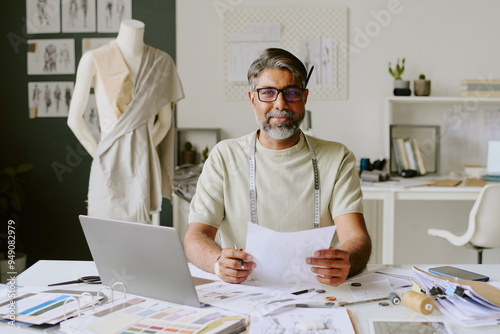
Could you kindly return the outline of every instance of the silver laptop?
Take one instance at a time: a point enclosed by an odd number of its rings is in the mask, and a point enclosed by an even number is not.
[[[489,141],[488,144],[487,160],[486,167],[486,175],[482,178],[488,181],[500,181],[500,141]]]
[[[159,226],[106,219],[80,215],[79,218],[90,250],[103,284],[108,286],[118,281],[123,282],[130,293],[152,298],[195,307],[201,307],[188,266],[186,257],[177,231],[171,227]]]

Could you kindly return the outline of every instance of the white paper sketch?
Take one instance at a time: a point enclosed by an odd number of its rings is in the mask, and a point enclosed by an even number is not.
[[[278,23],[252,23],[246,25],[244,33],[235,33],[229,35],[227,78],[229,82],[246,82],[248,69],[254,60],[267,48],[280,46],[281,30],[281,25]]]
[[[442,155],[451,158],[476,157],[478,156],[478,149],[477,151],[479,137],[478,126],[478,115],[477,111],[453,108],[448,110],[444,113],[444,121],[443,132],[441,136],[442,148],[443,146]]]
[[[74,74],[75,70],[75,56],[74,39],[36,39],[28,41],[27,63],[28,69],[28,75],[41,74],[47,75],[56,74]]]
[[[270,282],[280,282],[289,284],[310,283],[318,283],[315,277],[315,273],[311,272],[311,266],[305,263],[306,257],[312,257],[315,250],[325,249],[329,248],[337,226],[332,226],[316,229],[307,230],[295,232],[277,232],[255,224],[248,222],[247,238],[245,251],[253,256],[256,266],[251,275],[257,279]]]
[[[360,300],[364,300],[377,298],[386,297],[393,291],[392,287],[388,279],[383,279],[385,280],[381,280],[365,282],[360,286],[354,286],[350,285],[349,288],[355,299]]]
[[[28,93],[30,113],[30,118],[43,117],[67,117],[74,85],[73,82],[59,81],[61,82],[28,82]]]
[[[248,69],[252,63],[260,54],[264,50],[271,47],[279,47],[279,45],[274,42],[240,42],[230,42],[229,45],[228,68],[227,79],[231,82],[247,82],[247,73]]]
[[[63,0],[61,9],[62,13],[62,32],[96,32],[96,15],[95,0]]]
[[[313,334],[352,334],[356,333],[353,326],[349,315],[347,309],[343,308],[335,309],[313,308],[296,308],[288,307],[271,313],[264,317],[258,317],[254,316],[251,318],[249,332],[251,334],[267,334],[271,333],[290,334],[296,333]],[[323,329],[310,330],[306,330],[300,325],[305,321],[314,321],[323,325]]]
[[[346,283],[351,283],[355,282],[365,284],[380,281],[388,280],[392,289],[393,290],[401,288],[405,288],[413,286],[413,282],[411,279],[411,275],[409,270],[405,270],[392,268],[382,268],[376,271],[366,271],[361,274],[357,275],[346,280]]]
[[[84,119],[92,134],[96,141],[99,142],[101,135],[99,119],[96,101],[95,94],[89,94],[89,98],[84,115]]]
[[[132,18],[132,0],[97,0],[97,32],[118,32],[120,24],[123,20]]]
[[[246,314],[264,315],[285,306],[293,304],[307,302],[307,299],[287,293],[275,290],[265,288],[235,284],[231,284],[223,282],[214,282],[216,283],[205,284],[196,286],[197,293],[201,302],[214,306]]]
[[[61,31],[60,12],[60,0],[26,0],[26,16],[27,34],[53,33],[58,33]]]
[[[380,320],[370,319],[370,334],[384,334],[388,333],[409,334],[419,333],[420,334],[432,334],[436,333],[445,334],[450,334],[452,333],[447,323],[440,321],[432,321],[426,322],[422,321],[408,320],[401,321],[395,320]]]
[[[320,39],[305,39],[300,41],[300,59],[303,61],[308,73],[313,65],[314,69],[308,83],[308,88],[319,87],[328,88],[333,86],[332,78],[334,57],[331,39],[325,38]]]
[[[246,25],[245,30],[245,34],[259,34],[262,36],[261,39],[263,41],[281,41],[281,24],[277,22],[273,23],[250,23]]]

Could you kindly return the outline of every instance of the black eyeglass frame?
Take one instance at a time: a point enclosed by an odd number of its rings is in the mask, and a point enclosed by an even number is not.
[[[303,94],[306,89],[307,88],[293,87],[288,87],[281,89],[279,89],[271,87],[262,87],[264,88],[260,88],[253,90],[258,93],[257,94],[258,98],[261,102],[275,102],[278,97],[281,92],[286,102],[298,102],[302,100],[303,98]],[[292,89],[300,90],[302,94],[300,95],[300,99],[296,100],[290,100],[285,97],[284,91]],[[260,96],[260,91],[262,90],[272,90],[277,92],[275,97],[274,100],[270,100],[266,101],[262,100]]]
[[[310,69],[310,70],[307,76],[305,86],[304,88],[294,87],[288,87],[283,89],[279,89],[270,87],[265,87],[252,90],[258,93],[257,94],[259,101],[264,102],[274,102],[278,98],[280,91],[287,102],[297,102],[301,101],[303,97],[303,92],[308,88],[306,88],[310,78],[314,69],[314,64]],[[284,93],[283,95],[283,91],[290,88],[294,88],[302,90],[302,94],[300,99],[295,101],[290,101],[286,99]],[[262,101],[260,97],[260,90],[264,90],[262,89],[272,89],[277,91],[277,93],[275,99],[271,101]]]

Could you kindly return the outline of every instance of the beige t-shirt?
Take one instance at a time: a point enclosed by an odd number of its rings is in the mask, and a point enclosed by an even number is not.
[[[253,133],[240,138],[222,141],[215,146],[210,153],[197,184],[196,193],[192,200],[190,207],[189,222],[204,223],[219,229],[222,247],[233,247],[234,242],[241,248],[245,248],[247,224],[250,220],[249,187],[249,171],[248,154]],[[289,232],[314,228],[314,174],[311,156],[302,134],[298,144],[285,150],[271,150],[266,148],[257,140],[255,155],[256,172],[256,189],[258,224],[276,231]],[[308,138],[317,158],[321,192],[321,227],[333,225],[333,219],[338,216],[350,213],[363,213],[362,196],[359,179],[355,167],[355,158],[352,152],[340,143],[323,140],[309,136]]]

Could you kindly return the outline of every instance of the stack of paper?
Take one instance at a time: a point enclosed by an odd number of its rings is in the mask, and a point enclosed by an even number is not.
[[[413,278],[418,285],[427,295],[434,296],[437,307],[442,313],[453,321],[463,326],[472,327],[488,325],[495,325],[500,323],[500,290],[485,282],[471,281],[434,275],[413,267]]]
[[[461,85],[461,96],[465,97],[486,98],[496,97],[500,97],[500,80],[495,80],[479,79],[473,80],[470,79],[466,80],[462,80]]]

